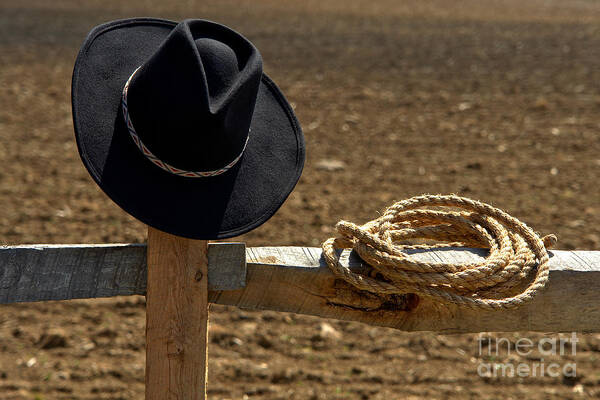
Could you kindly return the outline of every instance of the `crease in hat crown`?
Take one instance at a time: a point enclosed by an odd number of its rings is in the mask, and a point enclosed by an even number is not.
[[[225,172],[235,165],[242,157],[249,138],[251,121],[262,75],[262,60],[259,52],[248,40],[236,32],[222,25],[202,20],[185,20],[177,25],[154,54],[134,71],[124,85],[122,103],[123,116],[132,140],[145,157],[160,168],[174,174],[187,177],[204,177],[218,175]]]

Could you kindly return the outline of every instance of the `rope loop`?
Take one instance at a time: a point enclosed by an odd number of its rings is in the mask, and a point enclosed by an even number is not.
[[[414,293],[441,303],[488,310],[516,308],[531,300],[544,288],[549,276],[547,249],[551,248],[557,241],[555,234],[541,238],[525,224],[501,210],[482,202],[454,195],[423,195],[400,201],[387,208],[382,216],[363,225],[358,225],[342,220],[335,226],[340,236],[326,240],[322,245],[323,254],[331,271],[357,289],[383,295]],[[472,247],[489,249],[488,256],[480,263],[435,263],[419,261],[411,256],[408,250],[446,248],[450,247]],[[340,263],[338,249],[354,249],[362,259],[374,269],[375,277],[354,273]]]

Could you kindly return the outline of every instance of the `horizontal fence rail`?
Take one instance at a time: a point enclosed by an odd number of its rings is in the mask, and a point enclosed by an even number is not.
[[[383,301],[375,296],[361,294],[335,278],[328,268],[318,248],[298,247],[265,247],[245,248],[244,243],[215,243],[209,245],[208,285],[210,302],[244,308],[290,312],[359,322],[409,331],[435,331],[441,333],[482,332],[489,331],[600,332],[600,251],[550,251],[550,283],[532,302],[514,310],[486,311],[437,304],[427,299],[419,299],[415,296],[396,296],[393,301]],[[146,288],[146,244],[126,244],[122,245],[41,245],[0,247],[0,304],[23,302],[107,297],[126,295],[144,295]],[[436,249],[415,252],[412,256],[424,262],[481,262],[487,251],[479,249]],[[356,272],[366,272],[368,267],[352,252],[344,250],[340,261]]]

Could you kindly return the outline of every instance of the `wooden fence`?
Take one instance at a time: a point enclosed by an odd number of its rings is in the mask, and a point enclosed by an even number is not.
[[[550,251],[550,283],[531,303],[516,309],[504,311],[485,311],[439,305],[411,294],[394,297],[394,301],[383,301],[375,296],[361,295],[339,280],[330,272],[318,248],[296,247],[266,247],[246,248],[243,243],[210,243],[180,238],[149,229],[149,244],[79,245],[27,245],[0,247],[0,304],[134,295],[147,295],[147,336],[146,399],[205,399],[208,302],[245,308],[289,312],[360,322],[408,331],[432,331],[443,333],[506,331],[579,332],[600,332],[600,251]],[[414,250],[413,257],[424,261],[461,263],[481,261],[486,254],[484,249],[456,249]],[[367,267],[353,252],[346,250],[341,253],[341,261],[355,272],[365,272]]]

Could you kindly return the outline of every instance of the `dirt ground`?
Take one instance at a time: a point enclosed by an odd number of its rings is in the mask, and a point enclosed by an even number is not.
[[[215,20],[239,30],[255,43],[263,55],[266,72],[276,81],[293,104],[306,136],[307,160],[303,177],[284,207],[266,224],[241,238],[249,245],[320,245],[340,218],[363,223],[394,201],[422,193],[456,193],[489,202],[515,215],[543,234],[557,233],[560,248],[600,250],[600,116],[600,3],[590,0],[477,1],[311,0],[288,2],[114,0],[10,0],[0,2],[0,241],[7,244],[144,242],[146,228],[113,205],[95,186],[81,164],[74,141],[70,105],[70,78],[75,57],[86,32],[103,21],[132,16],[159,16],[178,20],[191,17]],[[549,399],[600,397],[600,335],[578,334],[577,353],[554,359],[537,355],[522,357],[504,352],[495,358],[480,354],[478,335],[441,336],[430,333],[409,334],[365,325],[269,312],[256,312],[212,306],[208,389],[211,399],[273,399],[522,398]],[[144,391],[144,298],[125,298],[0,306],[0,399],[142,399]],[[504,378],[477,372],[483,362],[576,363],[577,376]],[[494,338],[558,339],[557,334],[518,333],[487,335],[483,343],[494,343]]]

